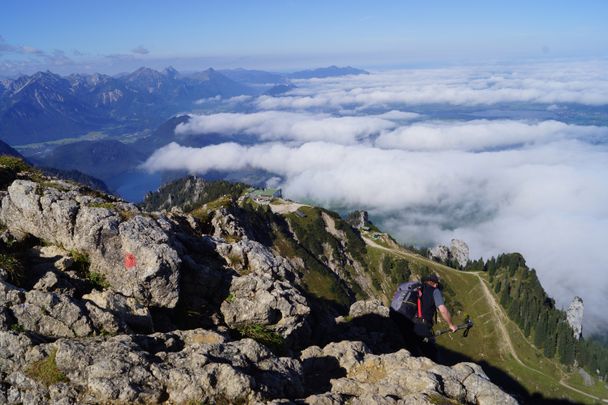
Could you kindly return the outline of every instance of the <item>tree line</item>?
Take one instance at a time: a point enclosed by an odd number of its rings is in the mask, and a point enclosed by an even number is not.
[[[516,323],[525,335],[533,341],[535,346],[543,351],[546,357],[556,359],[566,366],[571,366],[576,364],[605,381],[608,374],[608,348],[597,341],[587,340],[581,337],[578,341],[574,336],[574,331],[567,321],[565,311],[558,309],[555,304],[555,300],[547,295],[538,278],[535,270],[528,267],[522,255],[518,253],[510,253],[493,257],[485,262],[481,259],[477,261],[473,261],[467,270],[475,270],[487,272],[491,286],[498,297],[501,304],[506,311],[510,319]]]

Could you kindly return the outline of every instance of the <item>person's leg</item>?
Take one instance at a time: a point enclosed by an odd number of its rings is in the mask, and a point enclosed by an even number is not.
[[[420,347],[419,341],[414,331],[414,326],[411,321],[401,314],[391,309],[389,313],[389,316],[399,328],[404,346],[412,355],[417,356],[422,354]]]
[[[435,344],[435,338],[432,331],[432,327],[426,323],[416,323],[414,329],[418,338],[418,342],[420,350],[422,355],[436,362],[437,360],[437,348]]]
[[[434,361],[434,362],[438,362],[438,351],[433,337],[427,337],[422,343],[421,348],[424,355],[426,357]]]

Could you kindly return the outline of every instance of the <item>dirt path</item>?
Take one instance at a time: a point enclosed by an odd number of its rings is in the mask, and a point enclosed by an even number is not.
[[[300,207],[307,206],[307,205],[294,202],[285,200],[283,200],[279,203],[270,203],[269,206],[273,213],[280,214],[286,214],[297,211]]]
[[[465,275],[471,275],[477,277],[482,289],[485,299],[492,310],[491,312],[495,320],[495,324],[500,334],[508,349],[508,353],[523,367],[538,374],[551,378],[553,377],[529,366],[522,361],[517,354],[507,329],[504,323],[510,321],[503,309],[496,300],[485,282],[480,276],[480,272],[463,272],[438,263],[433,263],[445,270]],[[370,246],[387,251],[405,257],[413,258],[418,260],[423,259],[420,255],[415,254],[396,249],[388,248],[378,244],[372,240],[364,237],[364,241]],[[608,399],[603,399],[587,393],[569,385],[560,378],[559,384],[566,388],[598,401],[608,403]]]

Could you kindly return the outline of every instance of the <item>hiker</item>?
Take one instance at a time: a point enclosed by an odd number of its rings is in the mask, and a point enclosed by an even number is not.
[[[452,322],[451,315],[445,304],[441,289],[440,278],[435,274],[431,274],[422,278],[421,282],[410,282],[401,284],[391,303],[390,312],[390,317],[398,326],[409,348],[416,354],[421,354],[437,362],[437,349],[435,345],[435,339],[432,329],[437,309],[453,333],[458,330],[457,326]]]

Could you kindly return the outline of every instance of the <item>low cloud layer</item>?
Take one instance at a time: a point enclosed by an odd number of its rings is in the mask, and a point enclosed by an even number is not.
[[[271,110],[280,109],[339,108],[346,106],[356,106],[363,107],[401,104],[408,105],[448,104],[456,106],[481,106],[502,103],[575,103],[593,106],[608,104],[608,79],[605,74],[608,64],[604,62],[565,63],[501,66],[488,66],[439,69],[412,69],[377,73],[373,75],[308,80],[299,82],[297,88],[284,97],[261,96],[257,103],[258,108]]]
[[[175,133],[180,135],[229,134],[246,134],[253,135],[262,140],[277,140],[316,141],[326,140],[342,144],[350,144],[355,143],[360,139],[369,137],[385,130],[394,128],[398,125],[391,119],[412,119],[418,117],[418,114],[394,111],[378,116],[345,116],[337,117],[326,114],[319,114],[276,111],[266,111],[248,114],[236,113],[223,113],[208,115],[199,115],[191,116],[191,121],[178,125]]]
[[[323,113],[298,107],[288,111],[259,111],[248,114],[228,113],[197,116],[176,131],[182,135],[209,136],[214,133],[247,134],[259,140],[254,146],[226,143],[200,148],[190,148],[172,144],[157,151],[144,165],[149,170],[186,170],[199,173],[215,170],[261,169],[275,174],[274,183],[282,188],[286,196],[298,200],[311,200],[325,206],[368,210],[381,226],[404,242],[420,244],[449,242],[452,237],[469,242],[473,257],[486,257],[512,251],[520,251],[537,271],[546,289],[564,307],[575,294],[585,298],[587,333],[608,320],[602,309],[608,305],[608,273],[604,270],[608,258],[603,246],[608,237],[608,128],[596,119],[593,126],[551,120],[517,119],[437,119],[432,112],[423,116],[395,110],[393,105],[375,104],[370,115],[355,106],[347,111],[346,105],[336,104],[341,112]],[[603,88],[603,81],[594,82],[594,72],[569,70],[549,72],[545,69],[527,67],[531,77],[511,73],[508,79],[492,79],[497,82],[518,80],[521,94],[526,93],[526,84],[532,83],[541,91],[538,74],[547,73],[545,95],[554,90],[578,93],[580,89]],[[378,78],[371,77],[308,81],[299,85],[309,90],[318,86],[318,93],[347,95],[364,94]],[[396,80],[396,86],[425,87],[438,73],[419,71]],[[452,79],[457,88],[467,85],[457,71],[438,77],[438,90]],[[468,87],[470,94],[487,87],[486,79],[469,79]],[[563,78],[561,87],[556,85],[559,76]],[[411,81],[417,75],[421,82]],[[263,97],[252,102],[265,102]]]

